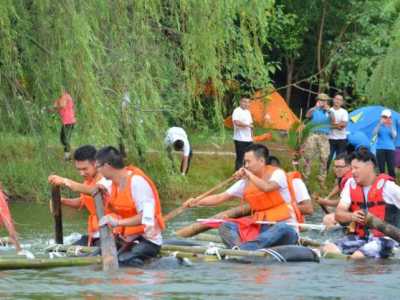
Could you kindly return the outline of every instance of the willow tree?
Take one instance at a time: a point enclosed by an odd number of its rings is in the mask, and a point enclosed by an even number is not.
[[[267,87],[270,83],[269,73],[270,62],[266,60],[261,49],[267,45],[271,15],[274,9],[274,1],[222,0],[218,1],[176,0],[129,1],[125,0],[49,1],[3,0],[0,5],[0,116],[2,121],[0,128],[3,136],[8,134],[34,137],[31,147],[38,150],[31,154],[46,163],[38,165],[38,176],[44,175],[58,164],[46,149],[57,144],[56,135],[57,119],[43,112],[59,95],[63,86],[77,102],[78,124],[75,134],[79,136],[79,142],[100,144],[116,144],[119,133],[121,113],[121,98],[128,92],[131,100],[128,109],[127,132],[129,132],[127,147],[134,160],[138,159],[138,149],[162,149],[161,140],[167,126],[167,117],[175,123],[203,128],[207,126],[220,127],[223,111],[222,98],[227,87],[226,83],[239,76],[246,79],[254,87]],[[205,82],[211,82],[216,91],[211,105],[205,108],[201,91]],[[158,165],[163,166],[164,162],[160,160]]]

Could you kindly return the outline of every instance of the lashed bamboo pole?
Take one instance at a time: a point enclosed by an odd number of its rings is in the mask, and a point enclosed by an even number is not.
[[[219,213],[211,217],[213,219],[236,218],[243,217],[249,215],[251,211],[250,212],[250,207],[246,204],[244,205],[238,206]],[[208,226],[197,222],[182,228],[176,231],[176,234],[181,237],[191,237],[207,230],[212,229]]]
[[[366,225],[371,228],[378,230],[383,233],[387,236],[397,241],[398,242],[400,242],[400,229],[378,218],[371,214],[367,214],[366,219]]]
[[[42,269],[60,267],[86,266],[89,265],[100,264],[102,261],[101,257],[97,256],[93,256],[91,257],[78,257],[56,258],[52,259],[48,258],[34,259],[19,258],[9,259],[0,259],[0,270],[15,269]]]

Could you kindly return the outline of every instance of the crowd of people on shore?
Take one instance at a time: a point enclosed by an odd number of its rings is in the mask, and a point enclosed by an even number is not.
[[[332,162],[337,181],[328,196],[316,199],[320,205],[333,207],[334,211],[324,216],[324,223],[328,226],[353,224],[353,229],[341,239],[323,247],[324,252],[342,252],[355,258],[366,257],[388,257],[397,243],[376,230],[370,230],[365,224],[365,217],[369,213],[398,227],[400,219],[400,187],[396,185],[393,167],[394,146],[393,139],[397,136],[396,128],[391,121],[390,110],[384,110],[379,123],[374,130],[377,141],[377,159],[369,149],[369,142],[362,139],[348,140],[346,129],[349,118],[347,112],[343,107],[343,96],[334,95],[332,108],[328,105],[329,95],[318,94],[315,106],[305,114],[315,126],[304,144],[303,153],[305,161],[304,178],[299,171],[287,172],[282,169],[278,158],[272,155],[264,144],[253,143],[253,123],[251,114],[248,110],[250,99],[242,98],[232,117],[234,128],[233,137],[236,155],[234,177],[236,182],[223,192],[199,199],[193,198],[186,201],[183,207],[215,206],[234,199],[241,199],[250,206],[251,216],[222,222],[218,230],[224,244],[229,248],[245,250],[255,250],[280,245],[293,245],[298,243],[300,227],[305,221],[305,217],[314,213],[314,206],[305,182],[310,179],[311,165],[318,162],[318,179],[323,185]],[[162,243],[162,232],[165,226],[162,214],[161,204],[156,185],[146,173],[138,167],[125,164],[124,153],[111,145],[97,150],[93,145],[82,145],[73,152],[74,166],[83,179],[82,183],[57,175],[49,175],[48,182],[53,185],[63,186],[80,194],[79,198],[61,198],[62,205],[80,209],[85,207],[89,215],[87,233],[75,244],[92,246],[99,244],[99,227],[110,226],[117,238],[119,263],[123,265],[142,266],[147,259],[158,256]],[[173,150],[182,152],[180,172],[184,176],[189,170],[192,152],[188,137],[183,128],[173,127],[166,132],[165,143],[169,153]],[[70,97],[64,93],[54,106],[59,110],[62,121],[61,141],[72,131],[75,119]],[[105,217],[97,218],[93,195],[99,188],[104,193]],[[67,142],[64,149],[69,156],[70,146]],[[384,174],[387,165],[389,174]]]

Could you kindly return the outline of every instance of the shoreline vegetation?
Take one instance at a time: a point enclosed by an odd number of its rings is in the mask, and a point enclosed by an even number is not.
[[[189,137],[193,146],[194,156],[189,174],[184,177],[179,174],[179,153],[175,154],[174,168],[168,158],[165,149],[149,149],[144,156],[144,162],[136,161],[129,151],[126,161],[146,170],[157,184],[161,197],[166,203],[165,212],[177,207],[186,199],[202,193],[206,190],[232,175],[234,164],[234,153],[230,129],[222,132],[202,131],[192,131]],[[48,138],[46,145],[33,137],[10,134],[1,134],[3,143],[3,150],[0,155],[0,163],[2,167],[0,178],[4,189],[13,201],[31,201],[39,203],[44,203],[50,199],[50,186],[47,182],[47,178],[50,174],[54,173],[80,181],[82,180],[74,168],[73,161],[64,161],[62,157],[62,148],[57,139],[57,133],[55,131],[53,136]],[[279,157],[286,171],[291,170],[291,157],[286,144],[286,138],[274,133],[274,141],[266,143],[270,150],[271,154]],[[85,143],[83,137],[77,134],[73,142],[73,149]],[[309,185],[311,192],[321,192],[321,187],[311,179]],[[70,196],[74,194],[64,189],[62,192],[64,196]],[[311,178],[317,177],[313,173]]]

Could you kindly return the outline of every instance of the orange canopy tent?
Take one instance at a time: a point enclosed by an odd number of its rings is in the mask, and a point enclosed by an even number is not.
[[[270,95],[262,96],[262,91],[257,91],[252,97],[249,110],[250,110],[255,125],[265,128],[287,131],[295,122],[299,122],[298,118],[289,107],[282,96],[278,92],[274,92]],[[232,117],[230,116],[224,120],[224,126],[231,128],[233,127]]]

